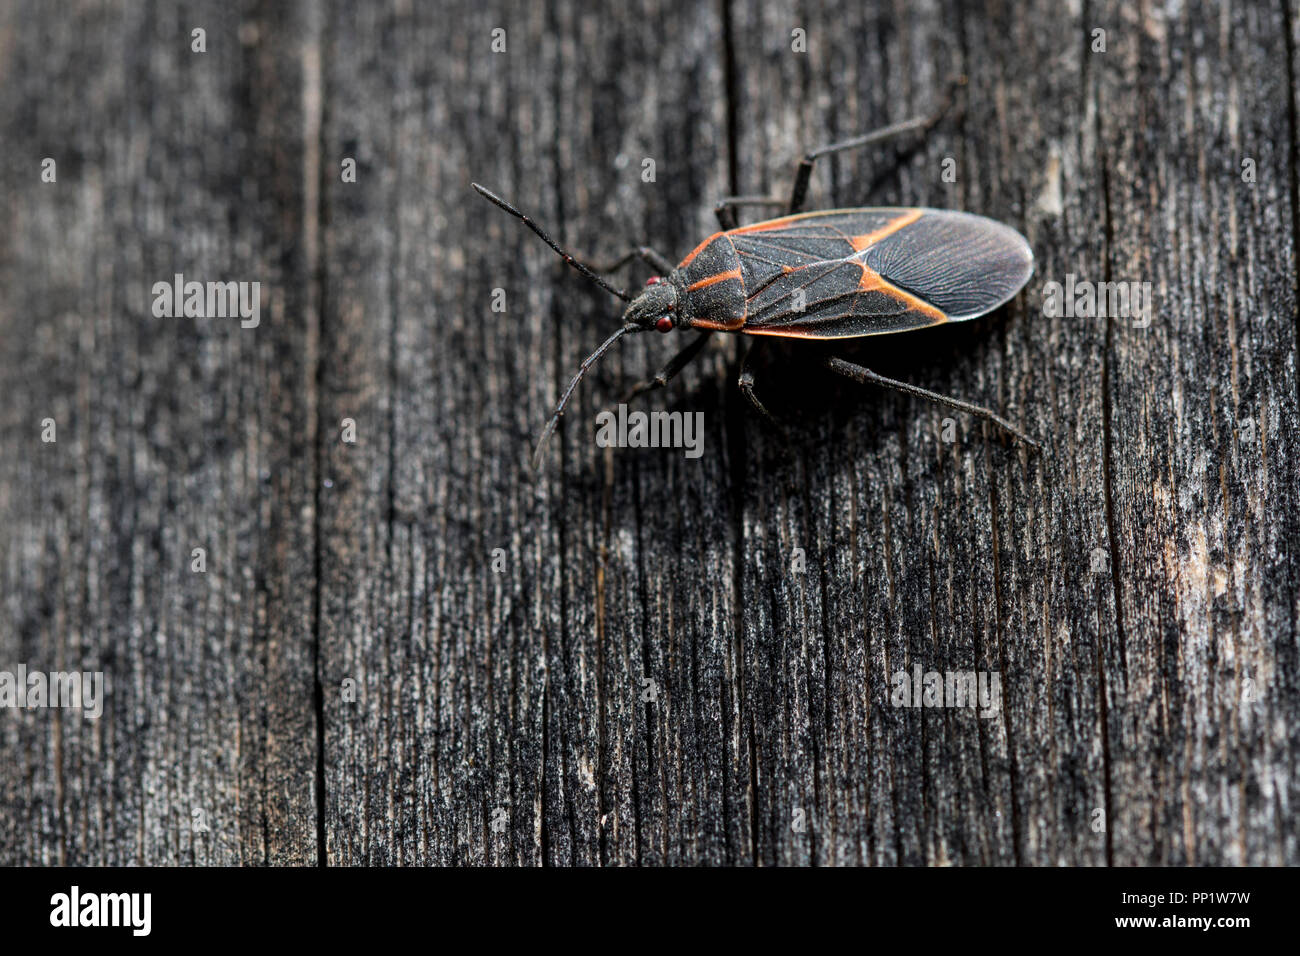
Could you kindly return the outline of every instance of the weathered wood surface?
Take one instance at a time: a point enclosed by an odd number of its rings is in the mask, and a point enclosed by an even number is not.
[[[0,668],[105,670],[111,687],[98,722],[69,711],[0,711],[0,863],[1300,864],[1299,450],[1297,446],[1297,4],[1060,4],[632,2],[598,13],[577,3],[50,5],[26,0],[0,12],[5,229],[0,244]],[[796,426],[784,437],[768,430],[734,389],[739,344],[722,341],[646,406],[705,412],[705,455],[596,448],[592,418],[671,351],[672,339],[633,338],[587,380],[539,476],[528,467],[532,441],[565,378],[614,321],[616,306],[468,188],[474,178],[514,198],[581,253],[607,259],[644,240],[677,258],[712,229],[711,202],[729,192],[782,192],[803,148],[930,110],[953,73],[968,75],[965,109],[923,143],[900,142],[818,168],[814,204],[928,204],[980,211],[1022,229],[1037,254],[1037,276],[1009,308],[971,325],[858,344],[850,353],[884,372],[998,407],[1050,446],[1040,457],[1006,446],[958,416],[955,442],[942,440],[943,410],[824,379],[795,347],[758,352],[758,391]],[[173,276],[262,282],[263,321],[154,318],[150,287]],[[1122,319],[1044,318],[1042,285],[1078,278],[1151,282],[1156,303],[1148,329]],[[999,672],[1001,712],[891,707],[890,676],[913,667]],[[41,158],[57,159],[57,183],[40,182]],[[207,30],[207,53],[190,52],[192,28]],[[207,549],[207,572],[190,572],[193,547]],[[357,159],[358,182],[341,182],[343,158]]]

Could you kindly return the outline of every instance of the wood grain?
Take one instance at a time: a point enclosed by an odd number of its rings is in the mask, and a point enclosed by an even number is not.
[[[709,3],[639,0],[598,11],[576,2],[303,3],[11,6],[0,16],[5,232],[0,241],[0,667],[105,670],[110,689],[99,721],[60,709],[0,712],[0,863],[703,865],[1300,864],[1295,805],[1300,788],[1297,381],[1297,4]],[[727,193],[783,194],[804,149],[934,110],[954,76],[967,77],[960,103],[932,133],[818,162],[811,206],[925,204],[982,213],[1021,229],[1036,252],[1036,277],[1006,309],[974,323],[855,343],[842,353],[883,373],[994,407],[1046,442],[1041,456],[1006,444],[973,421],[907,397],[828,379],[811,344],[757,343],[757,391],[788,426],[778,433],[750,410],[735,386],[744,341],[723,337],[646,407],[705,414],[704,454],[596,447],[593,418],[679,346],[678,336],[632,337],[585,380],[538,473],[528,465],[534,439],[569,375],[617,321],[618,303],[564,267],[534,236],[469,190],[477,180],[516,202],[585,259],[609,260],[644,241],[676,261],[713,229],[712,203]],[[150,287],[179,272],[194,279],[261,282],[262,320],[155,318]],[[893,675],[916,668],[997,672],[1003,693],[995,714],[891,705]],[[1151,282],[1151,322],[1044,315],[1045,282]],[[638,263],[615,280],[634,288],[649,272]],[[41,182],[42,158],[57,159],[58,182]],[[190,571],[192,548],[206,548],[207,572]],[[191,52],[193,28],[207,30],[207,53]]]

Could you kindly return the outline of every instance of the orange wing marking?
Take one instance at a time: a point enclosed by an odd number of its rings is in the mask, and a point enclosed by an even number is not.
[[[864,292],[879,291],[905,303],[910,309],[930,316],[937,322],[947,321],[947,315],[929,303],[899,288],[886,280],[879,274],[861,262],[857,262],[863,273],[859,281],[859,291]]]
[[[873,245],[889,235],[917,221],[923,214],[922,210],[914,209],[892,220],[879,229],[869,233],[851,237],[849,241],[856,252],[860,252]]]

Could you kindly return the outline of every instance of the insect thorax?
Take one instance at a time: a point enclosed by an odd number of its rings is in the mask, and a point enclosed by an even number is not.
[[[682,314],[686,324],[698,327],[733,331],[743,326],[746,314],[746,301],[740,259],[731,241],[725,234],[719,233],[706,240],[683,261],[672,275],[682,292]]]

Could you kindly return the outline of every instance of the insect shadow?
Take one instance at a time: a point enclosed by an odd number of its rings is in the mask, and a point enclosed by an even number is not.
[[[974,370],[987,364],[980,359],[997,348],[998,330],[1011,319],[1005,307],[972,322],[917,331],[909,336],[871,336],[847,341],[817,342],[763,340],[750,353],[749,363],[761,383],[759,397],[775,421],[765,421],[762,416],[746,416],[751,434],[775,450],[815,452],[830,439],[841,440],[851,433],[870,443],[861,452],[887,448],[891,433],[908,433],[919,427],[941,429],[945,420],[954,419],[961,434],[980,435],[981,424],[942,408],[884,388],[870,389],[839,376],[827,375],[824,359],[837,354],[891,377],[928,387],[933,383],[953,383],[966,394],[976,394],[980,382]],[[988,436],[997,439],[997,428],[988,428]],[[726,372],[734,378],[734,362]]]

